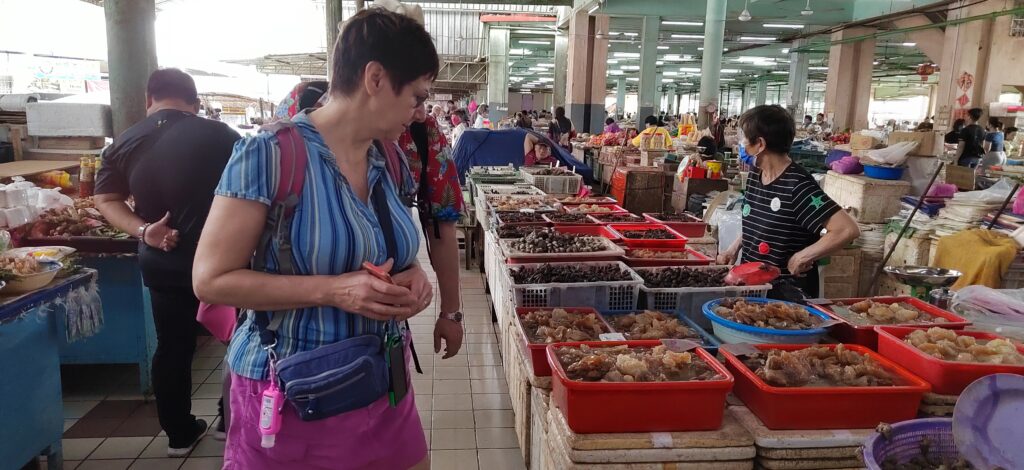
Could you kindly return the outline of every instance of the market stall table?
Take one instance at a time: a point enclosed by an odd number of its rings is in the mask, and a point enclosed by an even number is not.
[[[92,334],[102,321],[99,299],[95,291],[98,274],[95,270],[88,269],[70,277],[57,279],[47,286],[34,292],[16,297],[5,297],[0,294],[0,376],[3,380],[0,384],[0,422],[8,424],[0,430],[0,468],[15,469],[42,454],[46,454],[48,469],[55,470],[63,468],[61,441],[64,423],[60,371],[59,350],[61,346]],[[69,331],[65,325],[73,325]]]

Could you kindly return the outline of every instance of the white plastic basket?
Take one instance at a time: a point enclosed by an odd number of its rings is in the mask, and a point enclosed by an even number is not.
[[[596,239],[601,243],[602,249],[598,251],[590,252],[550,253],[529,253],[523,252],[513,249],[510,245],[517,240],[509,239],[498,240],[503,252],[507,258],[513,258],[517,260],[529,260],[534,263],[543,263],[549,260],[569,263],[567,262],[586,261],[587,259],[602,258],[610,258],[617,259],[625,254],[624,250],[609,239],[601,237],[582,237]]]
[[[519,184],[480,184],[475,187],[475,191],[471,192],[472,201],[484,201],[488,195],[505,195],[521,193],[527,193],[523,195],[546,195],[543,191],[529,184],[523,183]]]
[[[667,311],[685,315],[703,328],[711,328],[712,324],[702,313],[702,305],[711,300],[728,297],[751,297],[764,298],[771,288],[770,284],[753,286],[690,287],[672,288],[649,288],[645,286],[641,286],[642,295],[645,301],[644,309]],[[685,266],[685,268],[697,270],[707,270],[722,269],[722,266]],[[635,268],[637,272],[650,271],[654,272],[666,269],[666,267],[650,267],[648,268]]]
[[[553,265],[596,266],[614,265],[630,273],[632,280],[579,283],[516,284],[511,275],[511,270],[541,266],[541,264],[529,264],[508,266],[510,286],[517,307],[574,307],[585,306],[592,307],[600,311],[617,310],[636,310],[642,278],[621,261],[615,262],[565,263],[549,263]]]
[[[526,182],[549,194],[564,194],[573,195],[579,192],[582,179],[582,175],[537,175],[524,172],[523,177]]]

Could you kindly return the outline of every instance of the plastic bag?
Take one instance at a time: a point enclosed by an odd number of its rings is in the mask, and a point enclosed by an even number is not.
[[[953,201],[960,201],[984,203],[995,204],[1002,203],[1010,194],[1013,189],[1013,185],[1008,178],[1003,178],[990,187],[984,190],[961,192],[956,193],[953,197]]]
[[[871,159],[887,165],[898,166],[902,165],[907,159],[910,152],[917,147],[918,143],[911,141],[905,141],[881,149],[871,150],[867,152],[867,156]]]
[[[957,188],[955,184],[941,183],[934,183],[926,196],[933,197],[950,197],[954,196],[957,192]]]
[[[957,291],[951,303],[951,308],[957,313],[972,321],[975,327],[1020,340],[1024,340],[1024,289],[998,290],[983,286],[974,285],[965,287]]]
[[[61,193],[59,189],[39,189],[38,206],[41,210],[58,209],[73,206],[74,202],[73,199],[68,196]]]
[[[719,238],[719,252],[723,252],[728,250],[734,241],[741,237],[742,233],[742,218],[740,210],[732,210],[730,211],[716,211]]]
[[[1013,214],[1020,215],[1024,215],[1024,197],[1021,195],[1024,194],[1024,185],[1018,191],[1016,198],[1013,204],[1012,210]]]
[[[857,157],[847,156],[831,163],[830,168],[840,174],[859,174],[863,172],[864,168],[860,161]]]

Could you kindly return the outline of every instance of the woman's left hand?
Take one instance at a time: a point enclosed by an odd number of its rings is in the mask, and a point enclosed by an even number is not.
[[[787,267],[790,274],[795,276],[803,273],[813,268],[815,260],[806,253],[806,250],[799,251],[790,257]]]
[[[461,348],[464,336],[464,330],[462,324],[445,318],[438,318],[434,330],[434,347],[435,353],[440,353],[442,346],[442,338],[444,342],[445,353],[442,359],[447,359],[456,355]]]
[[[419,313],[429,305],[432,300],[433,294],[433,287],[422,268],[418,265],[415,265],[406,270],[393,276],[394,283],[399,286],[408,288],[412,293],[420,302],[418,306],[417,313]]]

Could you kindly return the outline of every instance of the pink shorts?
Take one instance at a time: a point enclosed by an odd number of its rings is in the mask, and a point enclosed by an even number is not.
[[[300,420],[295,410],[286,402],[283,414],[283,422],[274,447],[269,449],[262,448],[258,425],[260,398],[269,381],[256,381],[232,373],[230,399],[232,417],[225,449],[223,470],[337,469],[407,469],[427,458],[427,447],[411,385],[408,394],[396,408],[392,408],[386,396],[363,408],[321,420],[306,422]]]

